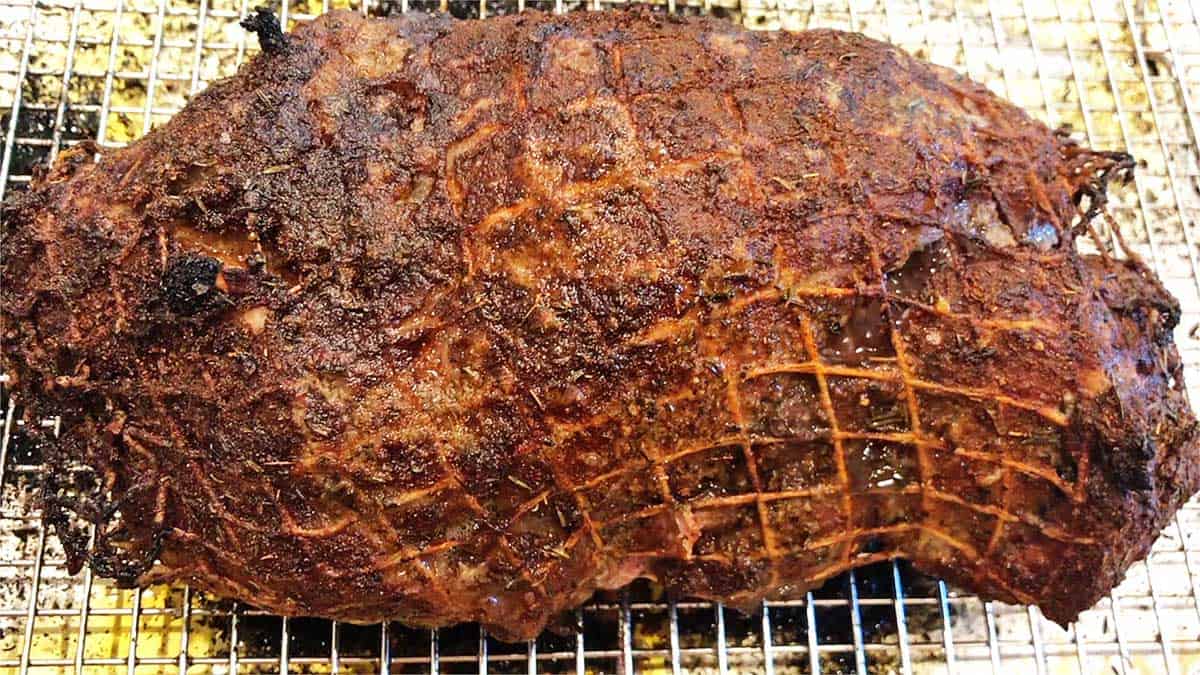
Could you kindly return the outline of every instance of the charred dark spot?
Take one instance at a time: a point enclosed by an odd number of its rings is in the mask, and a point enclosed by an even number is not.
[[[1089,222],[1104,212],[1108,197],[1108,186],[1114,180],[1120,183],[1126,183],[1132,180],[1137,163],[1130,154],[1122,152],[1110,152],[1088,151],[1097,160],[1101,160],[1103,165],[1088,182],[1077,189],[1074,200],[1077,205],[1082,204],[1085,197],[1088,201],[1088,206],[1083,216],[1082,223]]]
[[[1123,492],[1151,490],[1154,486],[1154,480],[1151,472],[1156,452],[1156,442],[1152,437],[1147,435],[1138,440],[1134,440],[1106,455],[1113,482]]]
[[[264,6],[255,8],[253,15],[248,16],[240,22],[241,26],[257,35],[262,50],[268,54],[282,53],[288,45],[287,38],[283,32],[278,19],[270,9]]]
[[[215,288],[217,274],[222,270],[220,262],[210,257],[197,255],[188,255],[177,258],[171,262],[163,276],[162,283],[164,298],[171,311],[182,316],[191,316],[203,309],[219,293]]]
[[[131,550],[128,545],[117,545],[105,537],[99,537],[88,559],[95,573],[103,577],[113,579],[117,588],[133,588],[137,586],[139,578],[151,569],[161,553],[167,532],[163,529],[155,532],[141,551]]]

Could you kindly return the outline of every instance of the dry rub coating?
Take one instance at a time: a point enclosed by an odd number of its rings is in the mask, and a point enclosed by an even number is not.
[[[92,159],[93,148],[71,150],[3,211],[3,361],[31,415],[63,415],[63,438],[47,445],[46,512],[72,559],[127,584],[172,578],[283,613],[430,626],[477,619],[503,638],[526,638],[595,591],[651,575],[677,593],[748,606],[764,597],[793,596],[850,567],[899,555],[988,597],[1038,604],[1049,618],[1065,623],[1112,588],[1198,484],[1197,425],[1182,396],[1181,367],[1171,336],[1180,309],[1142,264],[1078,253],[1075,240],[1100,213],[1106,180],[1129,166],[1124,156],[1081,149],[970,81],[862,36],[832,31],[754,35],[719,21],[634,13],[526,14],[477,22],[422,16],[377,20],[335,11],[283,38],[260,20],[268,50],[136,145]],[[99,526],[92,546],[79,524]]]

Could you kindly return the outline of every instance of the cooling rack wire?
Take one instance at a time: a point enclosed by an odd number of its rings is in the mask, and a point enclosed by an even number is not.
[[[123,592],[88,574],[67,576],[62,550],[40,525],[34,494],[40,471],[37,454],[24,440],[15,400],[0,393],[0,673],[399,672],[526,673],[548,672],[865,673],[1200,673],[1200,503],[1192,502],[1169,525],[1146,562],[1134,566],[1125,582],[1066,631],[1047,621],[1033,608],[987,603],[896,563],[884,563],[841,576],[799,601],[767,603],[753,615],[709,603],[669,602],[647,584],[597,598],[577,613],[575,634],[547,634],[530,644],[501,644],[475,626],[420,632],[395,624],[367,627],[271,616],[176,587]],[[759,29],[830,27],[862,31],[969,74],[1050,124],[1068,126],[1095,148],[1130,150],[1140,161],[1136,183],[1118,191],[1111,206],[1128,239],[1153,266],[1185,308],[1176,339],[1185,360],[1191,400],[1200,401],[1200,152],[1200,6],[1191,1],[1077,0],[854,0],[846,1],[668,0],[663,11],[714,14]],[[35,166],[87,138],[109,147],[123,146],[166,120],[209,82],[232,73],[257,47],[236,24],[252,7],[251,0],[0,0],[0,197],[25,188]],[[491,2],[483,0],[275,0],[274,7],[289,27],[337,6],[374,14],[446,10],[459,17],[487,16],[532,8],[558,12],[624,7],[612,0]]]

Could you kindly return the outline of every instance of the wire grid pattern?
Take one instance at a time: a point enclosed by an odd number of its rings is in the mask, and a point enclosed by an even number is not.
[[[1146,561],[1134,567],[1123,585],[1066,631],[1044,620],[1036,609],[988,603],[913,572],[903,563],[882,563],[833,580],[801,601],[768,603],[751,615],[708,603],[670,602],[645,585],[598,598],[577,613],[575,625],[522,646],[498,643],[473,626],[418,632],[396,624],[362,627],[305,619],[283,619],[202,597],[185,588],[120,591],[86,573],[69,578],[60,547],[41,527],[32,493],[38,481],[37,453],[22,441],[17,400],[0,399],[0,669],[21,672],[584,672],[703,670],[713,672],[1200,672],[1200,503],[1183,508]],[[1130,150],[1141,162],[1135,183],[1115,195],[1110,206],[1127,237],[1184,305],[1178,337],[1193,401],[1200,386],[1200,283],[1196,226],[1200,218],[1200,157],[1197,140],[1200,82],[1200,10],[1185,0],[1156,3],[1128,0],[943,2],[931,0],[863,0],[810,2],[669,0],[665,11],[718,14],[757,28],[838,27],[890,40],[914,53],[965,72],[1054,126],[1066,124],[1094,148]],[[208,82],[231,73],[257,47],[236,24],[253,6],[249,0],[0,0],[0,133],[4,133],[0,193],[24,189],[37,165],[71,144],[90,138],[109,148],[123,145],[163,122]],[[621,7],[611,0],[489,2],[485,0],[352,0],[351,9],[374,14],[440,10],[471,18],[534,8],[552,11]],[[289,27],[346,2],[284,1],[275,8]]]

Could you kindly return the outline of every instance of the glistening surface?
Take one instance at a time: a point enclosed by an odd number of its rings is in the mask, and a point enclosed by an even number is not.
[[[775,604],[750,617],[702,603],[673,605],[647,587],[601,599],[581,612],[579,629],[566,637],[546,635],[533,645],[503,645],[466,626],[432,634],[393,626],[365,628],[261,616],[172,588],[123,593],[84,576],[67,578],[56,541],[41,531],[31,496],[38,480],[37,455],[16,436],[5,445],[0,530],[0,667],[43,671],[144,672],[228,670],[383,671],[514,671],[703,669],[756,671],[987,672],[1189,672],[1200,655],[1200,607],[1192,574],[1200,549],[1200,509],[1188,507],[1126,582],[1068,632],[1044,621],[1035,610],[984,603],[888,564],[835,579],[803,602]],[[1184,305],[1184,317],[1176,336],[1195,392],[1200,300],[1194,227],[1200,208],[1196,138],[1200,69],[1200,27],[1189,3],[1059,2],[872,2],[671,4],[665,9],[682,12],[712,11],[763,28],[833,27],[860,30],[967,73],[1053,125],[1066,124],[1097,149],[1127,149],[1141,160],[1137,181],[1115,195],[1113,212],[1124,231]],[[249,2],[166,3],[57,2],[0,4],[0,108],[5,109],[2,191],[22,189],[35,165],[82,138],[116,146],[135,139],[183,105],[188,95],[235,68],[256,46],[236,25]],[[453,2],[440,7],[462,17],[521,9],[517,4]],[[439,9],[438,3],[391,2],[352,6],[374,13]],[[276,5],[290,24],[328,9],[318,2]],[[616,4],[531,2],[527,6],[550,10],[608,8]]]

